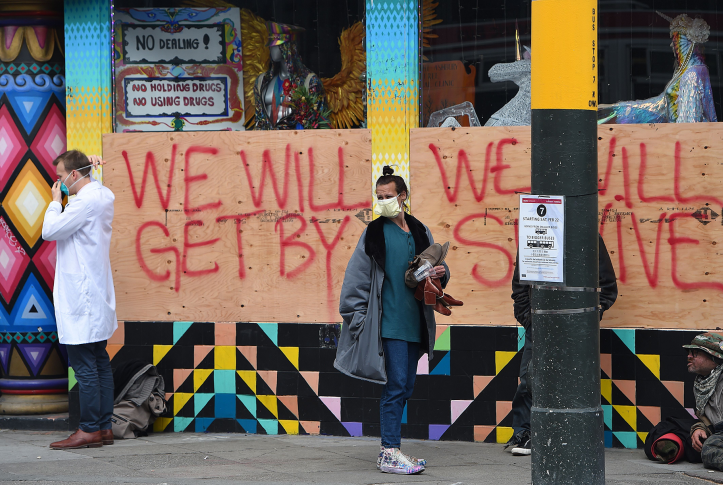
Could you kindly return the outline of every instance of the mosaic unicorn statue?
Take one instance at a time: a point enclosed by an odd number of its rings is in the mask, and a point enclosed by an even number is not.
[[[524,56],[519,56],[519,47],[516,61],[509,63],[500,63],[493,65],[489,72],[489,76],[492,82],[513,81],[519,88],[518,93],[507,103],[487,120],[484,126],[522,126],[531,124],[531,50],[525,46]]]

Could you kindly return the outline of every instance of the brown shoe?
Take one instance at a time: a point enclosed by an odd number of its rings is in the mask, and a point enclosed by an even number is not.
[[[100,430],[89,434],[79,429],[68,438],[68,439],[53,443],[50,444],[50,448],[58,450],[71,449],[76,449],[88,447],[89,448],[101,447],[103,444]]]
[[[437,295],[438,297],[443,299],[445,306],[463,306],[463,302],[454,298],[450,294],[444,293],[441,286],[441,282],[439,278],[432,278],[431,281],[439,293]]]
[[[106,430],[100,430],[101,434],[102,442],[103,445],[113,445],[114,443],[114,436],[111,428]]]
[[[451,314],[451,310],[445,305],[443,300],[439,298],[433,308],[434,311],[436,311],[441,314],[446,316],[450,316]]]
[[[446,305],[449,306],[463,306],[463,302],[454,298],[450,295],[445,293],[442,299],[443,299]]]

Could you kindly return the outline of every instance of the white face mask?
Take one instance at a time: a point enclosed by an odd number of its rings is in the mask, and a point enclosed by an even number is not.
[[[399,195],[395,198],[385,199],[381,199],[377,200],[377,206],[374,211],[378,215],[384,217],[391,218],[395,218],[401,211],[400,205],[397,199],[398,199]]]

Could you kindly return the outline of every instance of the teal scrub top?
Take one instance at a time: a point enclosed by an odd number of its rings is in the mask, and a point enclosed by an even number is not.
[[[381,333],[383,338],[403,340],[409,342],[421,342],[421,323],[419,306],[414,296],[415,290],[406,286],[404,279],[405,273],[415,256],[415,243],[411,232],[405,232],[396,224],[390,220],[386,220],[383,229],[386,249],[385,266],[385,276],[382,288],[382,308]]]

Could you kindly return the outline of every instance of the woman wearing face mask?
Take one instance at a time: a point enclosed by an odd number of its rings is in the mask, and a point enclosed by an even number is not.
[[[424,305],[414,298],[415,289],[407,287],[404,280],[405,272],[415,257],[434,243],[430,230],[423,224],[405,211],[409,192],[403,177],[393,175],[393,169],[386,165],[376,185],[377,207],[374,212],[381,217],[371,222],[361,236],[347,268],[340,298],[340,312],[344,320],[334,365],[338,370],[350,376],[384,385],[380,402],[381,448],[376,467],[385,473],[414,474],[425,470],[426,460],[418,460],[401,452],[401,421],[404,407],[413,391],[419,354],[427,353],[431,361],[436,331],[435,317],[431,306]],[[433,269],[445,287],[449,278],[449,269],[444,265]]]

